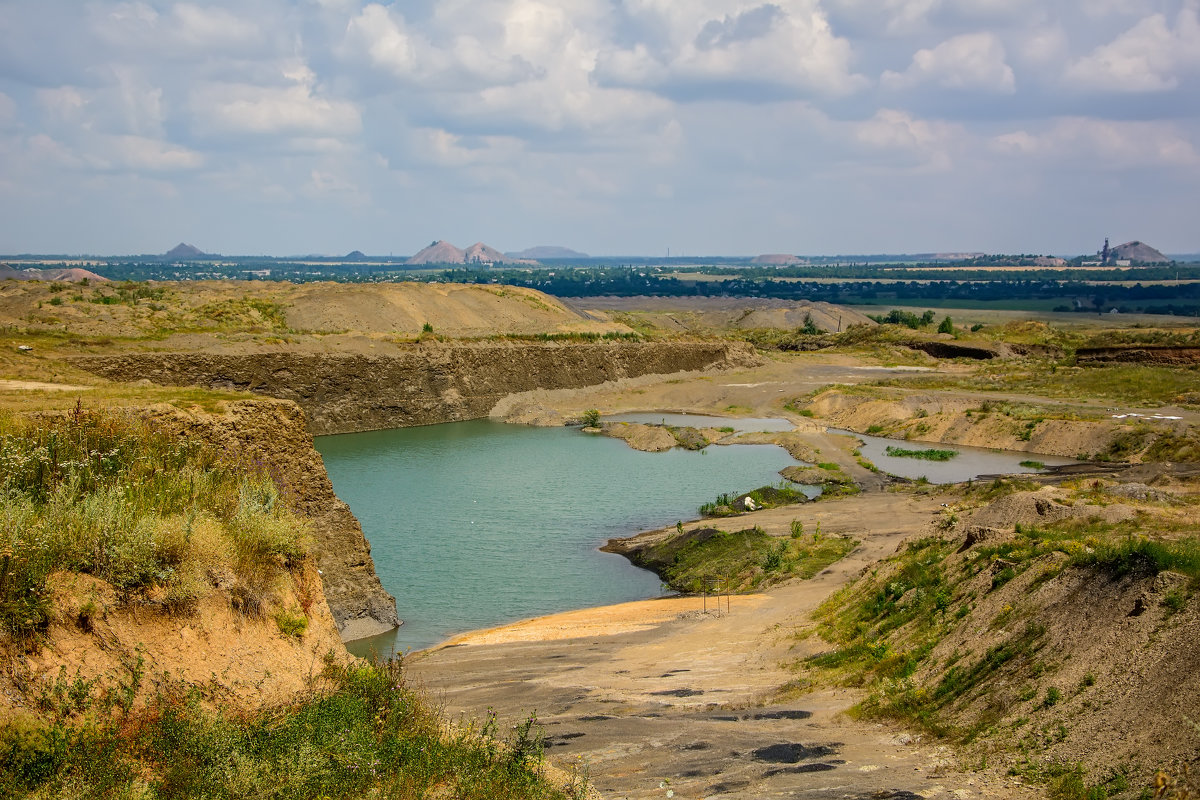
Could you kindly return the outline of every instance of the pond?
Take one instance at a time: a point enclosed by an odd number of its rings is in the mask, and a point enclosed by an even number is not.
[[[958,445],[924,443],[875,436],[830,428],[829,432],[852,436],[862,441],[861,455],[883,471],[898,476],[913,479],[924,477],[930,482],[939,484],[965,481],[981,475],[1040,472],[1040,468],[1020,465],[1022,461],[1038,462],[1050,466],[1077,463],[1074,459],[1015,451],[996,450]],[[885,453],[888,447],[917,451],[936,450],[949,450],[958,453],[947,461],[932,461],[920,458],[890,456]]]
[[[714,428],[731,427],[737,432],[776,432],[793,430],[794,426],[789,420],[778,418],[766,418],[724,417],[709,415],[663,412],[632,412],[603,416],[602,421],[641,423],[655,425],[659,424],[677,427],[710,427]]]
[[[699,506],[723,492],[738,492],[780,482],[779,469],[797,463],[781,448],[769,445],[713,446],[698,452],[676,449],[663,453],[636,452],[621,441],[568,428],[537,428],[480,420],[442,425],[317,437],[316,442],[336,491],[362,523],[383,587],[396,598],[403,625],[396,632],[353,643],[352,651],[368,655],[373,647],[380,655],[429,647],[456,633],[560,611],[653,597],[662,593],[658,576],[596,549],[608,539],[696,518]]]

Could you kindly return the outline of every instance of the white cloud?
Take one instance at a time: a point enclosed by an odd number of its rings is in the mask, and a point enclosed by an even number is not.
[[[73,143],[59,141],[43,133],[30,137],[26,146],[29,157],[62,168],[85,171],[151,173],[190,171],[204,166],[204,156],[198,152],[182,146],[161,140],[138,136],[101,134],[78,136]]]
[[[253,20],[216,6],[174,2],[162,14],[146,2],[122,2],[117,4],[95,3],[90,5],[95,30],[101,39],[119,48],[128,49],[134,54],[147,50],[174,58],[214,52],[242,51],[250,48],[261,48],[266,38],[263,28]]]
[[[985,32],[960,35],[947,40],[931,49],[922,49],[915,54],[908,69],[902,73],[887,70],[880,80],[885,88],[904,89],[931,82],[946,88],[980,90],[1001,93],[1012,93],[1016,90],[1013,69],[1007,64],[1005,48],[997,35]]]
[[[1107,170],[1146,167],[1200,167],[1200,156],[1194,143],[1173,124],[1162,122],[1128,122],[1079,117],[1057,119],[1042,131],[1017,130],[992,138],[991,149],[998,154],[1014,157],[1034,158],[1044,162],[1081,165],[1093,170]]]
[[[315,85],[315,76],[306,65],[294,63],[283,67],[279,73],[293,84],[289,86],[266,86],[230,83],[210,83],[197,87],[192,93],[190,104],[197,129],[204,132],[315,137],[353,135],[361,130],[361,113],[356,103],[321,93]]]
[[[680,3],[663,0],[640,0],[626,4],[645,33],[659,32],[662,41],[646,40],[602,52],[596,75],[606,83],[664,90],[678,84],[704,96],[724,85],[744,86],[740,94],[746,100],[758,99],[753,87],[780,87],[817,95],[849,94],[867,85],[866,79],[852,72],[853,53],[848,41],[835,35],[820,5],[813,0],[780,0],[774,3],[725,2],[717,1]]]
[[[897,164],[907,167],[913,164],[922,169],[943,170],[949,169],[953,161],[952,157],[965,137],[962,126],[941,121],[920,119],[904,111],[893,109],[881,109],[871,119],[852,125],[854,139],[872,150],[887,151],[904,155],[907,159]]]
[[[15,101],[8,95],[0,91],[0,129],[8,128],[15,125],[18,120],[18,110]]]
[[[201,154],[190,149],[162,141],[139,136],[125,135],[121,136],[106,137],[103,141],[105,155],[111,159],[110,166],[134,171],[172,171],[197,169],[203,165],[204,160]]]
[[[1182,74],[1193,72],[1200,66],[1200,20],[1194,3],[1180,10],[1173,28],[1162,13],[1146,17],[1108,44],[1098,47],[1086,56],[1071,63],[1065,77],[1069,83],[1086,89],[1125,92],[1158,92],[1172,90],[1178,86]]]

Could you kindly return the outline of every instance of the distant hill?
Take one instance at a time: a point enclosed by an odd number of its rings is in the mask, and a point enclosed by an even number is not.
[[[19,270],[5,264],[0,264],[0,280],[12,279],[21,280],[34,280],[68,282],[79,282],[85,280],[92,282],[108,282],[109,279],[88,270],[80,268],[61,268],[39,269],[34,268]]]
[[[1170,259],[1156,249],[1142,242],[1134,240],[1111,248],[1111,258],[1115,260],[1126,260],[1148,264],[1168,263]]]
[[[464,253],[464,259],[465,263],[475,264],[486,263],[500,263],[506,260],[504,254],[497,250],[481,242],[477,242],[469,247]]]
[[[344,260],[351,261],[363,260],[366,259],[366,255],[362,251],[358,250],[354,250],[344,256]]]
[[[543,246],[532,247],[518,252],[510,252],[505,254],[508,258],[543,260],[566,259],[576,259],[591,258],[588,254],[560,246]]]
[[[802,259],[794,255],[784,254],[763,254],[753,258],[750,263],[758,265],[790,265],[802,263]]]
[[[443,240],[436,240],[406,260],[406,264],[460,264],[465,263],[465,255],[464,251]]]
[[[506,255],[482,242],[478,242],[463,250],[444,240],[437,240],[406,260],[407,265],[428,264],[469,264],[484,265],[504,263],[531,263],[526,259],[516,258]]]
[[[164,254],[164,258],[179,260],[190,260],[201,259],[211,257],[212,254],[206,253],[190,244],[185,243],[181,243],[176,246]]]

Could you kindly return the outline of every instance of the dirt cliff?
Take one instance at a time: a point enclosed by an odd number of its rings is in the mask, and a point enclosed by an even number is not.
[[[61,704],[70,696],[79,704],[85,696],[98,703],[107,691],[125,694],[129,703],[139,705],[160,692],[194,689],[206,699],[247,709],[288,702],[307,690],[326,662],[343,663],[351,658],[342,646],[311,559],[275,588],[274,603],[257,616],[235,610],[230,597],[221,589],[202,599],[189,614],[174,614],[122,601],[111,585],[90,575],[61,572],[50,577],[55,613],[37,648],[26,648],[8,638],[0,646],[8,667],[0,678],[0,715],[11,709],[54,700]],[[304,620],[303,630],[285,634],[274,616],[278,610]]]
[[[74,358],[75,365],[117,381],[149,380],[161,384],[247,389],[260,394],[296,401],[307,413],[309,429],[315,435],[439,423],[484,417],[503,398],[514,393],[542,389],[578,388],[631,377],[747,364],[756,359],[748,345],[720,341],[650,342],[438,343],[422,342],[393,355],[304,354],[284,351],[262,351],[248,354],[174,353],[135,353]]]
[[[326,599],[342,639],[350,640],[389,630],[398,624],[395,601],[383,588],[375,572],[369,546],[359,523],[346,504],[336,497],[322,461],[307,430],[304,412],[293,402],[275,400],[252,400],[227,403],[214,412],[195,407],[184,411],[166,404],[152,407],[147,413],[163,427],[222,449],[237,459],[264,464],[293,508],[310,520],[315,552]]]

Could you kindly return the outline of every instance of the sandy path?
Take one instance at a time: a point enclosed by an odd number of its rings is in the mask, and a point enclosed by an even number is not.
[[[920,744],[895,729],[852,721],[840,713],[857,699],[847,690],[822,690],[785,703],[772,703],[776,689],[795,677],[786,664],[821,643],[796,640],[792,632],[818,603],[876,559],[891,552],[905,536],[924,530],[941,505],[937,498],[882,493],[756,513],[753,521],[782,536],[794,517],[831,535],[849,534],[863,543],[857,550],[810,581],[794,581],[761,595],[733,598],[731,612],[700,614],[700,597],[645,602],[559,614],[457,638],[447,646],[409,657],[408,673],[440,697],[449,713],[479,716],[491,707],[507,725],[535,710],[546,731],[549,753],[556,761],[586,765],[593,783],[605,797],[620,798],[691,797],[1033,797],[1002,775],[955,773],[945,748]]]

